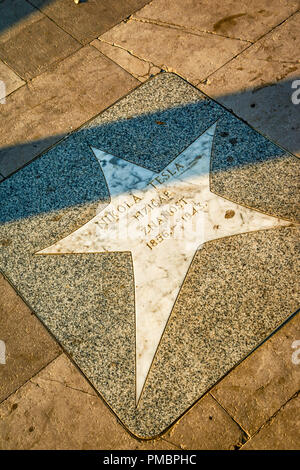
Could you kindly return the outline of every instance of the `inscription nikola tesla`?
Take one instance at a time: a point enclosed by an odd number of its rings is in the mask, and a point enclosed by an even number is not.
[[[101,166],[111,198],[107,207],[99,206],[97,216],[75,232],[48,248],[42,250],[37,254],[70,253],[91,253],[125,251],[131,251],[134,271],[135,287],[136,331],[136,398],[139,399],[156,350],[185,276],[196,251],[207,241],[232,235],[289,224],[283,221],[237,204],[218,196],[210,191],[209,176],[212,145],[217,123],[215,123],[181,153],[162,171],[158,174],[149,170],[96,148],[92,149]]]

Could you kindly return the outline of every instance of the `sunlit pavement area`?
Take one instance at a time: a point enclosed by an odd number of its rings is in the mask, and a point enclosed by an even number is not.
[[[88,0],[75,4],[73,0],[4,0],[0,4],[0,313],[0,449],[136,449],[140,450],[217,449],[231,450],[300,449],[299,385],[300,381],[300,318],[297,312],[299,295],[298,281],[300,114],[300,1],[226,0],[122,0],[118,1]],[[131,238],[115,240],[117,222],[125,219]],[[180,223],[182,237],[175,237]]]

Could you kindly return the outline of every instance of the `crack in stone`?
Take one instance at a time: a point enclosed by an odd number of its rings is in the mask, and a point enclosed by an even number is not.
[[[97,38],[102,42],[108,44],[112,46],[120,49],[126,52],[132,56],[133,57],[142,61],[146,63],[151,67],[155,67],[166,72],[173,73],[186,80],[196,86],[197,82],[199,84],[200,82],[194,80],[187,76],[186,76],[179,72],[175,69],[165,64],[156,64],[140,56],[135,54],[132,50],[129,50],[122,46],[114,42],[110,42],[101,38]],[[144,77],[148,75],[148,73],[144,75],[140,77]],[[135,77],[139,77],[136,73]],[[128,72],[133,75],[135,75],[131,72]]]
[[[204,30],[194,29],[192,26],[188,27],[181,25],[165,22],[159,20],[155,20],[147,18],[134,17],[130,17],[129,21],[134,21],[138,22],[151,24],[172,29],[178,29],[185,33],[194,35],[199,36],[202,34],[209,34],[211,35],[229,39],[236,40],[249,43],[250,45],[254,42],[247,39],[243,39],[239,37],[232,37],[220,34],[214,31],[208,30],[202,29]]]
[[[94,398],[98,398],[96,394],[95,395],[78,388],[74,387],[71,386],[65,383],[58,380],[52,379],[39,378],[38,380],[40,381],[40,380],[48,382],[54,382],[62,385],[67,388],[83,393],[88,395]],[[36,385],[38,385],[40,388],[40,384],[32,379],[30,381]]]
[[[130,50],[116,43],[105,40],[100,37],[100,38],[97,39],[102,42],[112,46],[120,49],[126,52],[135,58],[136,58],[146,63],[151,66],[160,68],[161,67],[137,55]]]

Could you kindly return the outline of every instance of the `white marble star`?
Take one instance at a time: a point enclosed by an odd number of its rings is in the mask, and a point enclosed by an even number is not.
[[[213,139],[216,127],[216,122],[158,174],[98,149],[92,149],[102,168],[111,197],[109,205],[104,208],[100,206],[98,215],[80,229],[38,254],[103,252],[114,251],[131,251],[134,270],[136,317],[136,364],[137,400],[139,398],[158,345],[180,289],[196,250],[207,241],[227,236],[289,224],[290,223],[231,202],[211,192],[209,181],[210,163]]]

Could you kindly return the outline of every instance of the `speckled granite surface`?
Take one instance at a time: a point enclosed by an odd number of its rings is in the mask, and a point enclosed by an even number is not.
[[[299,159],[283,150],[268,140],[244,123],[227,112],[220,120],[217,127],[214,145],[212,170],[210,178],[212,191],[226,198],[239,203],[282,218],[300,222],[300,193],[299,189],[300,173]]]
[[[218,134],[215,139],[211,183],[212,190],[232,200],[293,221],[296,217],[295,200],[297,185],[295,174],[295,160],[238,121],[234,125],[232,117],[219,106],[207,100],[191,86],[172,74],[162,74],[148,82],[95,119],[88,125],[0,184],[0,268],[47,327],[52,332],[125,425],[136,435],[147,437],[159,434],[178,417],[217,380],[296,310],[295,274],[295,228],[284,228],[226,238],[209,243],[196,254],[158,350],[139,407],[135,408],[135,317],[131,253],[81,254],[38,256],[33,254],[75,230],[94,216],[99,203],[109,197],[103,174],[88,145],[97,147],[158,172],[198,136],[219,119]]]

